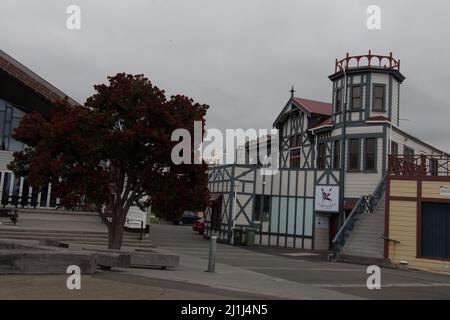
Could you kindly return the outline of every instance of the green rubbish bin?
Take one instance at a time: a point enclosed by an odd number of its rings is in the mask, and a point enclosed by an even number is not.
[[[242,245],[243,239],[243,232],[242,228],[238,227],[235,227],[233,230],[233,244],[234,246],[238,246]]]
[[[255,244],[255,240],[256,230],[255,228],[248,227],[250,228],[246,228],[245,232],[246,234],[245,244],[248,246],[251,246]]]

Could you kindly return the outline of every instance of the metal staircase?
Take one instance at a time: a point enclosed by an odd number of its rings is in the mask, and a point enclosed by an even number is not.
[[[387,175],[385,175],[380,182],[371,196],[361,196],[356,205],[336,235],[332,242],[332,255],[329,257],[335,260],[345,255],[346,256],[368,258],[383,259],[384,253],[384,241],[383,236],[384,232],[385,210],[385,202],[386,180]]]

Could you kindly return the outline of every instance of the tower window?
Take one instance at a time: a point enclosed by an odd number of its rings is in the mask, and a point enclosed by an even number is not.
[[[372,171],[376,170],[376,152],[377,142],[376,138],[366,138],[365,141],[364,164],[364,169],[367,171]]]
[[[336,95],[335,104],[336,102],[335,108],[335,112],[338,113],[342,111],[342,89],[337,89],[336,91]]]
[[[349,160],[348,167],[349,171],[356,171],[360,170],[360,150],[359,139],[350,139],[349,142]]]
[[[373,109],[374,111],[378,111],[380,112],[385,111],[385,86],[383,85],[374,85],[373,88]]]
[[[361,94],[361,86],[359,85],[357,86],[353,86],[351,89],[351,98],[352,103],[351,108],[354,109],[359,109],[362,107]]]

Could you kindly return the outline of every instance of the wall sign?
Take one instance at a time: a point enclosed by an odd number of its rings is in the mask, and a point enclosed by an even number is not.
[[[339,212],[339,186],[321,185],[315,187],[315,211],[326,212]]]
[[[315,218],[316,224],[316,228],[321,229],[328,229],[329,227],[329,218],[328,216],[320,215],[316,215],[316,220]]]
[[[450,186],[440,186],[440,195],[442,196],[446,196],[450,197]]]

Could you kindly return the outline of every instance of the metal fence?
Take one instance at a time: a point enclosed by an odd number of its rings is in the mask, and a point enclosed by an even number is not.
[[[27,179],[23,177],[17,177],[12,172],[2,171],[0,177],[0,205],[3,207],[30,208],[50,208],[57,209],[62,208],[60,199],[52,195],[52,188],[51,184],[39,189],[34,188],[29,185]],[[64,209],[80,210],[84,210],[84,204],[80,204],[72,208],[66,208]]]

